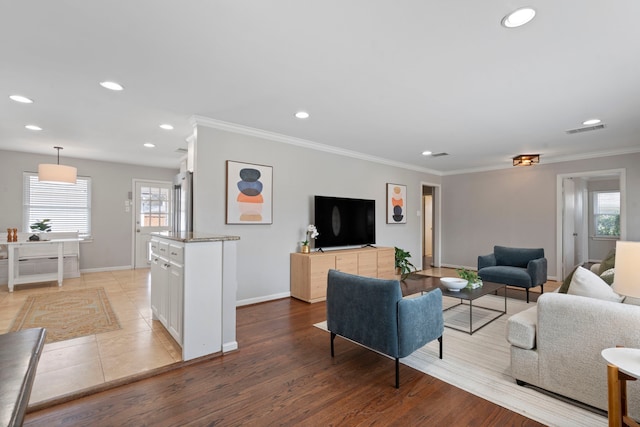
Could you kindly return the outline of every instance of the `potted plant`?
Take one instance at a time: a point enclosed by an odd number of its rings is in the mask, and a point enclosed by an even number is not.
[[[482,286],[482,282],[480,277],[478,276],[477,272],[463,268],[459,268],[455,270],[461,279],[467,280],[467,284],[466,288],[470,289],[474,289]]]
[[[310,244],[310,239],[315,239],[319,234],[315,225],[311,224],[307,227],[306,232],[306,239],[302,241],[301,242],[301,252],[304,253],[309,253],[310,251],[309,242]]]
[[[403,280],[413,271],[417,270],[415,266],[408,260],[411,256],[410,252],[409,252],[395,246],[395,262],[396,274],[401,275],[401,279]]]
[[[44,219],[33,223],[30,227],[31,231],[35,233],[31,236],[29,238],[30,241],[37,241],[41,239],[37,233],[43,232],[47,232],[51,231],[52,227],[49,223],[51,219]]]

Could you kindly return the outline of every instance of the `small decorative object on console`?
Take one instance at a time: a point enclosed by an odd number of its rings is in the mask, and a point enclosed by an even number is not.
[[[306,239],[300,243],[302,244],[301,248],[301,252],[304,253],[309,253],[310,251],[309,244],[309,240],[311,239],[315,239],[319,234],[315,225],[311,224],[307,227],[306,232]]]

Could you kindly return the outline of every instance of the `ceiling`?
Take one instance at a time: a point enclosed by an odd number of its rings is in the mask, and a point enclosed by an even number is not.
[[[0,8],[0,149],[55,155],[54,145],[64,146],[64,156],[177,168],[188,136],[194,131],[189,117],[199,116],[280,134],[442,174],[510,166],[512,156],[523,153],[541,153],[541,163],[640,151],[640,2],[635,0],[491,1],[463,0],[330,1],[98,0],[86,1],[2,0]],[[521,28],[507,29],[499,24],[504,15],[522,6],[536,8],[536,19]],[[584,127],[583,120],[601,118],[605,129],[568,135],[566,130]],[[126,89],[117,93],[98,86],[104,79],[120,82]],[[19,104],[7,98],[15,93],[34,99],[34,104]],[[306,121],[293,117],[299,109],[311,115]],[[421,156],[424,150],[450,155],[439,157]],[[37,124],[43,131],[27,131],[25,124]],[[173,124],[172,132],[159,129],[161,123]],[[155,149],[143,148],[145,141],[157,144]]]

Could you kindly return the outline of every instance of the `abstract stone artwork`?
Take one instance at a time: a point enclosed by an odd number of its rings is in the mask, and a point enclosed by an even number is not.
[[[272,224],[272,167],[231,161],[227,161],[227,207],[226,224]]]
[[[387,183],[387,223],[394,224],[406,223],[406,186],[404,185]]]

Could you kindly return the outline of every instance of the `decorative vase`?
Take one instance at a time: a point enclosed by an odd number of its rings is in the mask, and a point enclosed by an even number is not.
[[[301,253],[310,253],[310,249],[309,245],[302,245],[301,248]]]

